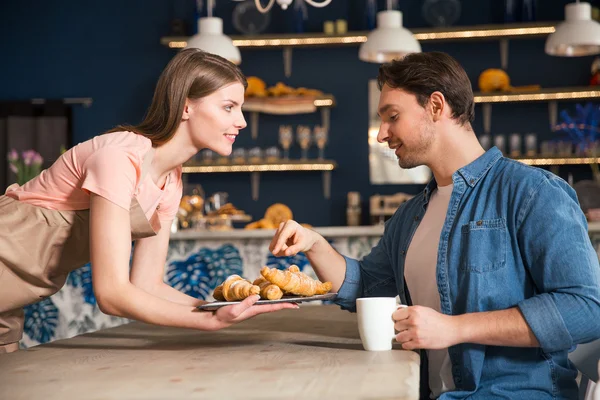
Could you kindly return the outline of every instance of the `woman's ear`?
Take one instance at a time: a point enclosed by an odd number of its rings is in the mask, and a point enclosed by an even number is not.
[[[182,121],[186,121],[190,119],[191,107],[190,103],[188,99],[186,99],[181,119]]]

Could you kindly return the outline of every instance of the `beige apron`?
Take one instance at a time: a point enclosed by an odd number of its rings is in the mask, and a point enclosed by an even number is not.
[[[59,291],[65,283],[70,272],[90,262],[89,241],[89,210],[69,211],[49,210],[18,201],[6,196],[0,196],[0,353],[16,350],[18,341],[22,338],[24,319],[23,307],[29,304],[35,303]],[[130,220],[132,240],[153,236],[160,230],[160,223],[156,210],[149,221],[134,194],[130,207]],[[145,157],[139,183],[143,181],[150,167],[154,152],[152,148]]]

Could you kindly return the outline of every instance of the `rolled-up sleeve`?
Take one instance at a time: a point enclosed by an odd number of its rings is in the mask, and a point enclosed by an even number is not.
[[[390,228],[395,224],[391,218],[386,225],[383,236],[375,247],[360,261],[344,256],[346,263],[346,271],[344,281],[338,292],[337,298],[335,302],[343,309],[354,312],[356,309],[356,299],[362,297],[373,297],[377,296],[386,297],[394,297],[398,295],[394,270],[390,260],[389,245],[391,241],[390,234],[395,229]]]
[[[538,295],[519,302],[518,307],[538,340],[542,349],[551,352],[569,349],[576,344],[588,342],[600,338],[600,268],[597,255],[588,236],[587,223],[579,205],[574,190],[560,178],[547,178],[539,184],[521,213],[518,235],[519,244],[525,264],[535,284]]]

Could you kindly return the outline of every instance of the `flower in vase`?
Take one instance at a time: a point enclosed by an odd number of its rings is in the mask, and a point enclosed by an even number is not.
[[[20,154],[13,148],[7,155],[10,170],[16,175],[18,184],[22,185],[38,175],[41,171],[41,167],[43,163],[43,159],[39,153],[33,150],[28,150],[24,151]]]

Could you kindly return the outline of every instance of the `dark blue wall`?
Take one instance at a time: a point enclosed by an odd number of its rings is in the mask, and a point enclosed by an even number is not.
[[[92,108],[75,107],[73,129],[76,142],[84,141],[120,123],[138,123],[150,101],[157,76],[175,52],[159,44],[160,37],[170,34],[171,21],[176,18],[185,20],[190,28],[194,25],[194,0],[142,0],[89,2],[72,0],[14,1],[2,1],[0,8],[0,99],[92,97],[94,101]],[[339,169],[333,172],[332,199],[323,199],[320,173],[262,174],[259,202],[251,201],[249,176],[245,174],[220,174],[192,177],[193,181],[201,183],[208,193],[222,190],[229,191],[233,203],[259,219],[272,202],[282,202],[291,206],[297,220],[319,226],[345,224],[346,192],[359,191],[362,195],[367,213],[367,198],[374,193],[417,192],[422,186],[371,185],[369,181],[367,135],[367,81],[377,75],[377,66],[358,61],[358,47],[321,49],[296,49],[293,53],[293,75],[288,79],[284,78],[281,50],[242,51],[242,70],[248,75],[258,75],[271,84],[281,81],[293,86],[314,87],[336,95],[338,105],[332,110],[330,140],[325,156],[338,161]],[[544,55],[544,39],[510,41],[509,74],[514,85],[537,84],[548,87],[586,85],[592,58],[561,59]],[[546,104],[502,104],[493,108],[493,133],[536,132],[541,139],[552,137],[549,130]],[[500,66],[499,45],[497,41],[483,42],[423,44],[423,51],[436,50],[449,52],[462,63],[475,85],[480,71]],[[331,6],[320,10],[309,7],[308,31],[319,31],[325,19],[347,18],[351,30],[364,29],[364,1],[334,0]],[[243,132],[236,145],[247,148],[277,145],[278,124],[319,124],[319,115],[289,117],[260,116],[260,135],[256,143],[251,139],[249,129]],[[462,15],[457,25],[466,25],[502,22],[502,1],[462,0]],[[425,27],[420,0],[399,1],[407,28]],[[570,1],[548,0],[538,2],[538,20],[562,20],[564,4]],[[270,32],[292,31],[292,13],[275,9],[271,19]],[[229,0],[218,0],[216,15],[225,18],[225,33],[234,34],[229,18],[236,3]],[[570,170],[580,179],[590,175],[587,166]],[[475,130],[482,132],[481,111],[478,107]],[[291,156],[299,156],[299,149],[294,148]],[[560,104],[561,109],[573,104]]]

